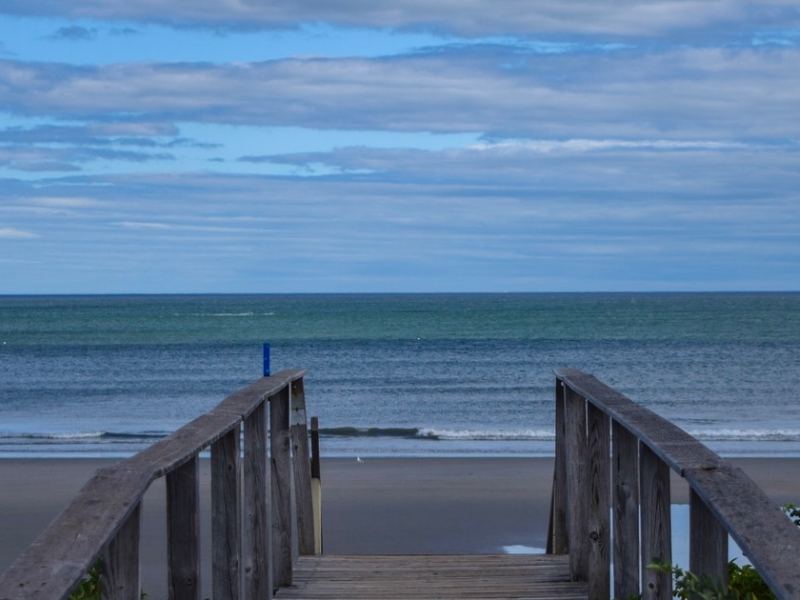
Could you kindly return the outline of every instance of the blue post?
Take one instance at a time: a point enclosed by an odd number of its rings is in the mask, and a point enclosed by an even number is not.
[[[263,373],[265,377],[270,375],[270,343],[263,343]]]

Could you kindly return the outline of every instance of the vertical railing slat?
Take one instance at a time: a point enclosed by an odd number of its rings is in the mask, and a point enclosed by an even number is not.
[[[274,588],[292,585],[292,540],[294,529],[293,525],[291,448],[290,433],[290,396],[288,387],[269,399],[270,405],[270,430],[272,513],[272,532],[273,584]]]
[[[567,485],[565,445],[564,385],[562,381],[557,378],[555,389],[555,452],[553,490],[547,545],[547,554],[567,554],[569,550],[569,543],[567,525]]]
[[[195,456],[166,476],[167,508],[168,583],[170,600],[199,600],[200,596],[199,512],[199,458]]]
[[[694,490],[690,490],[690,570],[697,575],[707,575],[711,580],[721,584],[721,589],[726,589],[728,581],[728,535],[715,516]]]
[[[120,528],[113,539],[108,543],[101,556],[101,583],[100,587],[102,600],[140,600],[140,573],[139,550],[141,503],[137,503],[135,507]]]
[[[212,500],[212,583],[214,600],[238,600],[241,596],[241,537],[240,514],[240,463],[241,431],[240,427],[236,427],[211,445]]]
[[[666,600],[672,597],[672,584],[670,574],[646,568],[654,558],[666,562],[671,561],[670,468],[647,445],[640,444],[640,485],[641,507],[641,554],[642,570],[641,575],[643,600]]]
[[[587,404],[588,442],[588,488],[587,519],[589,562],[589,597],[596,600],[608,600],[610,593],[610,552],[611,538],[610,509],[610,429],[608,416],[590,402]]]
[[[588,544],[586,516],[586,507],[588,496],[588,488],[586,484],[587,464],[586,409],[585,399],[565,385],[565,450],[567,481],[567,521],[568,525],[570,568],[572,579],[576,581],[587,581],[589,576],[588,567]]]
[[[314,527],[314,553],[318,555],[323,553],[322,522],[322,499],[321,476],[321,464],[319,438],[319,421],[317,417],[311,417],[311,481]]]
[[[616,421],[612,421],[612,479],[614,522],[614,597],[622,600],[639,595],[639,475],[638,439]]]
[[[291,432],[294,478],[295,502],[297,517],[298,552],[302,555],[313,555],[315,551],[313,505],[310,467],[311,469],[309,447],[307,418],[303,380],[299,379],[291,384]]]
[[[271,566],[271,522],[269,508],[269,489],[267,451],[267,413],[264,401],[244,420],[244,495],[246,526],[246,543],[244,557],[244,597],[248,600],[267,600],[272,597]]]

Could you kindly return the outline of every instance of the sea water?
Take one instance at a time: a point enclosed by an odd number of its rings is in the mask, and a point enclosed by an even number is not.
[[[271,344],[271,369],[307,368],[306,395],[310,413],[320,418],[325,456],[552,456],[554,440],[554,368],[567,366],[582,369],[679,425],[725,456],[800,456],[800,293],[612,294],[439,294],[106,296],[0,297],[0,457],[55,456],[123,457],[132,454],[213,407],[227,395],[262,375],[262,345]]]

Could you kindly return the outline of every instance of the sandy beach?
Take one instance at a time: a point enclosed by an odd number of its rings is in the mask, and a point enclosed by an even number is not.
[[[514,458],[426,458],[418,459],[367,459],[361,464],[352,459],[325,459],[322,464],[325,551],[331,553],[468,553],[501,552],[508,546],[544,547],[546,536],[553,466],[552,459]],[[31,541],[54,519],[96,469],[116,461],[88,459],[0,459],[0,572],[5,570]],[[145,497],[142,528],[142,586],[153,598],[166,597],[165,502],[163,479],[153,485]],[[731,461],[745,471],[778,504],[800,501],[800,459],[738,459]],[[201,533],[204,554],[209,548],[209,462],[203,461]],[[673,504],[687,503],[686,485],[676,475],[673,479]],[[204,590],[208,584],[210,569],[207,563],[204,567]]]

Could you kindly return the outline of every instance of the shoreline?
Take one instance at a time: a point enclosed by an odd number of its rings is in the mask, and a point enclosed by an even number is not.
[[[351,458],[322,458],[323,526],[325,551],[333,554],[390,553],[501,553],[505,546],[542,548],[546,541],[554,458],[443,457],[439,458],[365,458],[362,464]],[[62,510],[97,468],[118,463],[117,459],[70,458],[62,459],[33,458],[29,459],[0,459],[0,529],[3,533],[0,548],[0,572],[4,571]],[[155,481],[144,497],[142,521],[142,587],[152,597],[166,597],[166,526],[164,478]],[[728,461],[742,469],[779,505],[791,502],[800,504],[800,458],[733,458]],[[210,461],[201,459],[201,554],[208,555],[210,548]],[[672,504],[688,503],[688,485],[675,473],[672,478]],[[206,556],[202,568],[204,590],[209,589],[210,559]]]

